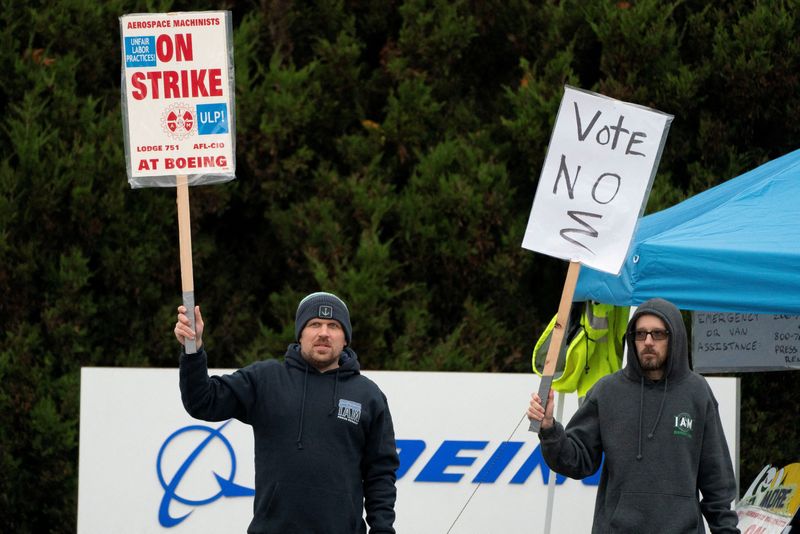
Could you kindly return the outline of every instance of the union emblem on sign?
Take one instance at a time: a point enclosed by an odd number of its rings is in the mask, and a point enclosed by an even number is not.
[[[187,104],[172,104],[166,108],[162,114],[161,119],[162,130],[171,138],[177,140],[182,140],[188,137],[194,132],[196,123],[193,111]]]

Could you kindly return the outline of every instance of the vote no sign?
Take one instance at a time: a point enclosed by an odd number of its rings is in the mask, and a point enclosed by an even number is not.
[[[522,246],[527,249],[583,264],[602,271],[617,274],[624,262],[637,221],[646,204],[672,117],[661,112],[567,86],[561,103],[542,171]]]
[[[156,14],[133,14],[120,17],[122,44],[122,99],[128,179],[132,187],[176,186],[175,175],[186,175],[190,185],[228,181],[235,177],[233,48],[230,13],[222,11]]]

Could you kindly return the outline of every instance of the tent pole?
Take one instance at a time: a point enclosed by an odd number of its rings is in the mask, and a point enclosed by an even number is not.
[[[557,475],[551,468],[548,473],[548,489],[546,510],[545,521],[544,534],[550,534],[551,528],[553,507],[554,505],[554,495]],[[557,420],[561,420],[563,416],[565,396],[565,393],[558,392],[557,397],[556,412],[555,416]]]

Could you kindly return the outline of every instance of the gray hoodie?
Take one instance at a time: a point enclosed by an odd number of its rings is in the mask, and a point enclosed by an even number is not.
[[[640,305],[629,323],[626,335],[629,356],[623,369],[598,381],[565,429],[560,423],[540,432],[542,453],[549,466],[558,473],[578,479],[591,475],[603,464],[595,506],[592,533],[704,533],[701,513],[714,533],[738,533],[736,512],[731,509],[731,503],[736,497],[736,480],[718,412],[718,404],[706,380],[689,369],[686,330],[678,308],[663,299],[652,299]],[[636,321],[643,313],[661,317],[670,333],[668,356],[664,378],[654,382],[642,374],[633,337]]]

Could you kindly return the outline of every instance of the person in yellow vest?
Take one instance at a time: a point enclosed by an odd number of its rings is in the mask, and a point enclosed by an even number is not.
[[[564,393],[576,392],[581,399],[597,380],[620,369],[623,350],[623,338],[628,320],[629,308],[617,306],[591,301],[573,303],[565,337],[565,344],[559,356],[552,387],[556,391]],[[535,346],[532,358],[533,371],[541,376],[557,316],[554,316]]]

